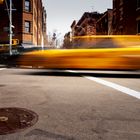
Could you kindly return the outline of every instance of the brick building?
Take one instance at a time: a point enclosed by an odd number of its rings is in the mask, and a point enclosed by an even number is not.
[[[69,32],[65,34],[64,37],[63,44],[63,48],[69,49],[72,48],[72,41],[71,36],[71,32]]]
[[[96,23],[98,19],[103,15],[97,12],[85,12],[82,16],[77,22],[74,20],[71,25],[71,37],[78,36],[87,36],[96,35]],[[71,38],[70,41],[68,41],[69,39],[68,35],[66,35],[65,40],[67,40],[67,42],[71,42],[68,44],[70,44],[68,48],[82,48],[82,47],[84,48],[88,42],[88,46],[91,46],[91,42],[92,40],[76,38]],[[64,46],[66,48],[67,48],[65,44]]]
[[[137,19],[136,14],[137,4],[137,0],[113,0],[113,25],[112,23],[113,29],[113,34],[129,35],[133,35],[137,34],[137,24],[136,17]],[[138,10],[137,11],[138,13]]]
[[[71,25],[71,32],[72,36],[75,36],[75,31],[76,33],[75,29],[77,25],[75,24],[77,24],[76,20],[74,20]]]
[[[85,12],[77,23],[75,27],[75,34],[76,36],[87,35],[96,35],[96,21],[103,15],[97,12]]]
[[[43,46],[47,44],[46,24],[46,12],[42,4],[42,0],[13,0],[12,8],[15,9],[12,13],[13,17],[13,21],[12,23],[14,27],[13,30],[13,39],[18,39],[20,44],[21,45],[26,48],[26,47],[37,46]],[[9,9],[5,6],[8,5],[9,7],[9,1],[7,0],[7,4],[6,1],[2,4],[0,6],[0,44],[3,43],[8,43],[9,41],[9,35],[8,31],[9,27],[9,20],[8,13],[6,9]]]
[[[96,25],[96,35],[111,35],[112,33],[112,24],[113,10],[111,9],[107,9],[106,13],[105,11],[102,17],[101,18],[97,20]]]
[[[136,14],[137,28],[137,34],[140,34],[140,0],[137,0],[137,3]]]

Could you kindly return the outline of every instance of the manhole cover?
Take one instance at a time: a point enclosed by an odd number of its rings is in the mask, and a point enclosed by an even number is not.
[[[38,118],[38,115],[32,111],[22,108],[0,108],[0,135],[8,134],[13,133],[18,131],[23,130],[33,125],[37,122]]]

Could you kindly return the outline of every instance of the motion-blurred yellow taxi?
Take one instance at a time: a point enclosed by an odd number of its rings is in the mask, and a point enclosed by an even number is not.
[[[36,51],[23,54],[18,60],[18,64],[20,64],[20,66],[29,66],[41,68],[54,69],[106,69],[125,70],[139,70],[140,68],[140,45],[138,45],[139,41],[136,46],[131,44],[129,47],[108,48],[102,48],[82,49],[56,49],[52,50]],[[121,43],[126,44],[122,41],[121,37],[121,42],[118,38],[114,38],[119,42],[120,41]],[[127,42],[126,43],[128,45]]]

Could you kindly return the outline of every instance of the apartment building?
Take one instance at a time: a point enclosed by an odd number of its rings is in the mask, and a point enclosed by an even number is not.
[[[87,35],[96,35],[96,23],[98,19],[103,15],[97,12],[85,12],[77,23],[75,27],[75,34],[76,36]]]
[[[47,15],[42,3],[42,0],[13,0],[12,7],[13,11],[12,12],[12,16],[13,34],[13,39],[18,39],[19,41],[19,45],[24,47],[25,48],[35,46],[45,46],[47,43],[46,24],[46,19]],[[9,17],[8,12],[9,2],[8,0],[4,0],[6,1],[2,4],[0,6],[0,44],[3,43],[8,43],[9,41]]]
[[[133,35],[137,34],[137,21],[139,21],[137,17],[136,10],[137,8],[137,12],[139,11],[137,7],[140,4],[137,4],[137,0],[113,0],[113,24],[112,22],[113,30],[113,34],[122,35]]]
[[[71,32],[69,32],[64,35],[63,48],[69,49],[72,48],[72,43]]]
[[[140,0],[137,0],[136,14],[137,28],[137,34],[140,34]]]
[[[97,20],[96,25],[96,35],[111,35],[112,33],[112,24],[113,10],[111,9],[107,9],[107,11],[103,13],[103,16],[99,19]]]
[[[71,25],[71,32],[70,34],[71,36],[69,40],[69,34],[66,34],[65,39],[65,43],[64,47],[67,48],[80,48],[91,47],[92,45],[92,39],[84,38],[86,39],[80,38],[74,38],[77,36],[87,36],[96,35],[96,23],[99,18],[101,18],[102,15],[104,15],[97,12],[85,12],[79,20],[77,21],[74,20]],[[66,46],[67,43],[71,45]]]

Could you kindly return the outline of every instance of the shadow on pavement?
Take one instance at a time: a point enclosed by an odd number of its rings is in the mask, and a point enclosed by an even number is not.
[[[27,75],[40,76],[58,76],[62,77],[60,76],[69,77],[79,77],[83,76],[79,73],[73,73],[65,71],[53,71],[55,70],[49,71],[40,71],[36,70],[38,71],[25,72],[21,72],[20,74]]]
[[[58,134],[57,134],[50,132],[39,129],[35,129],[33,130],[24,136],[28,137],[34,135],[39,136],[39,137],[43,136],[47,138],[54,139],[67,140],[75,140],[75,138],[71,137]]]
[[[69,77],[75,77],[90,76],[104,78],[133,78],[138,79],[140,78],[140,74],[139,72],[131,73],[124,73],[124,70],[123,73],[119,73],[121,72],[117,73],[118,72],[114,73],[115,72],[111,73],[107,73],[93,72],[95,71],[88,73],[90,72],[78,72],[80,71],[72,72],[62,70],[61,72],[61,70],[57,71],[54,70],[50,71],[52,70],[48,71],[40,71],[36,70],[36,71],[25,72],[19,73],[25,75],[41,76],[58,76],[62,77],[60,76]]]

